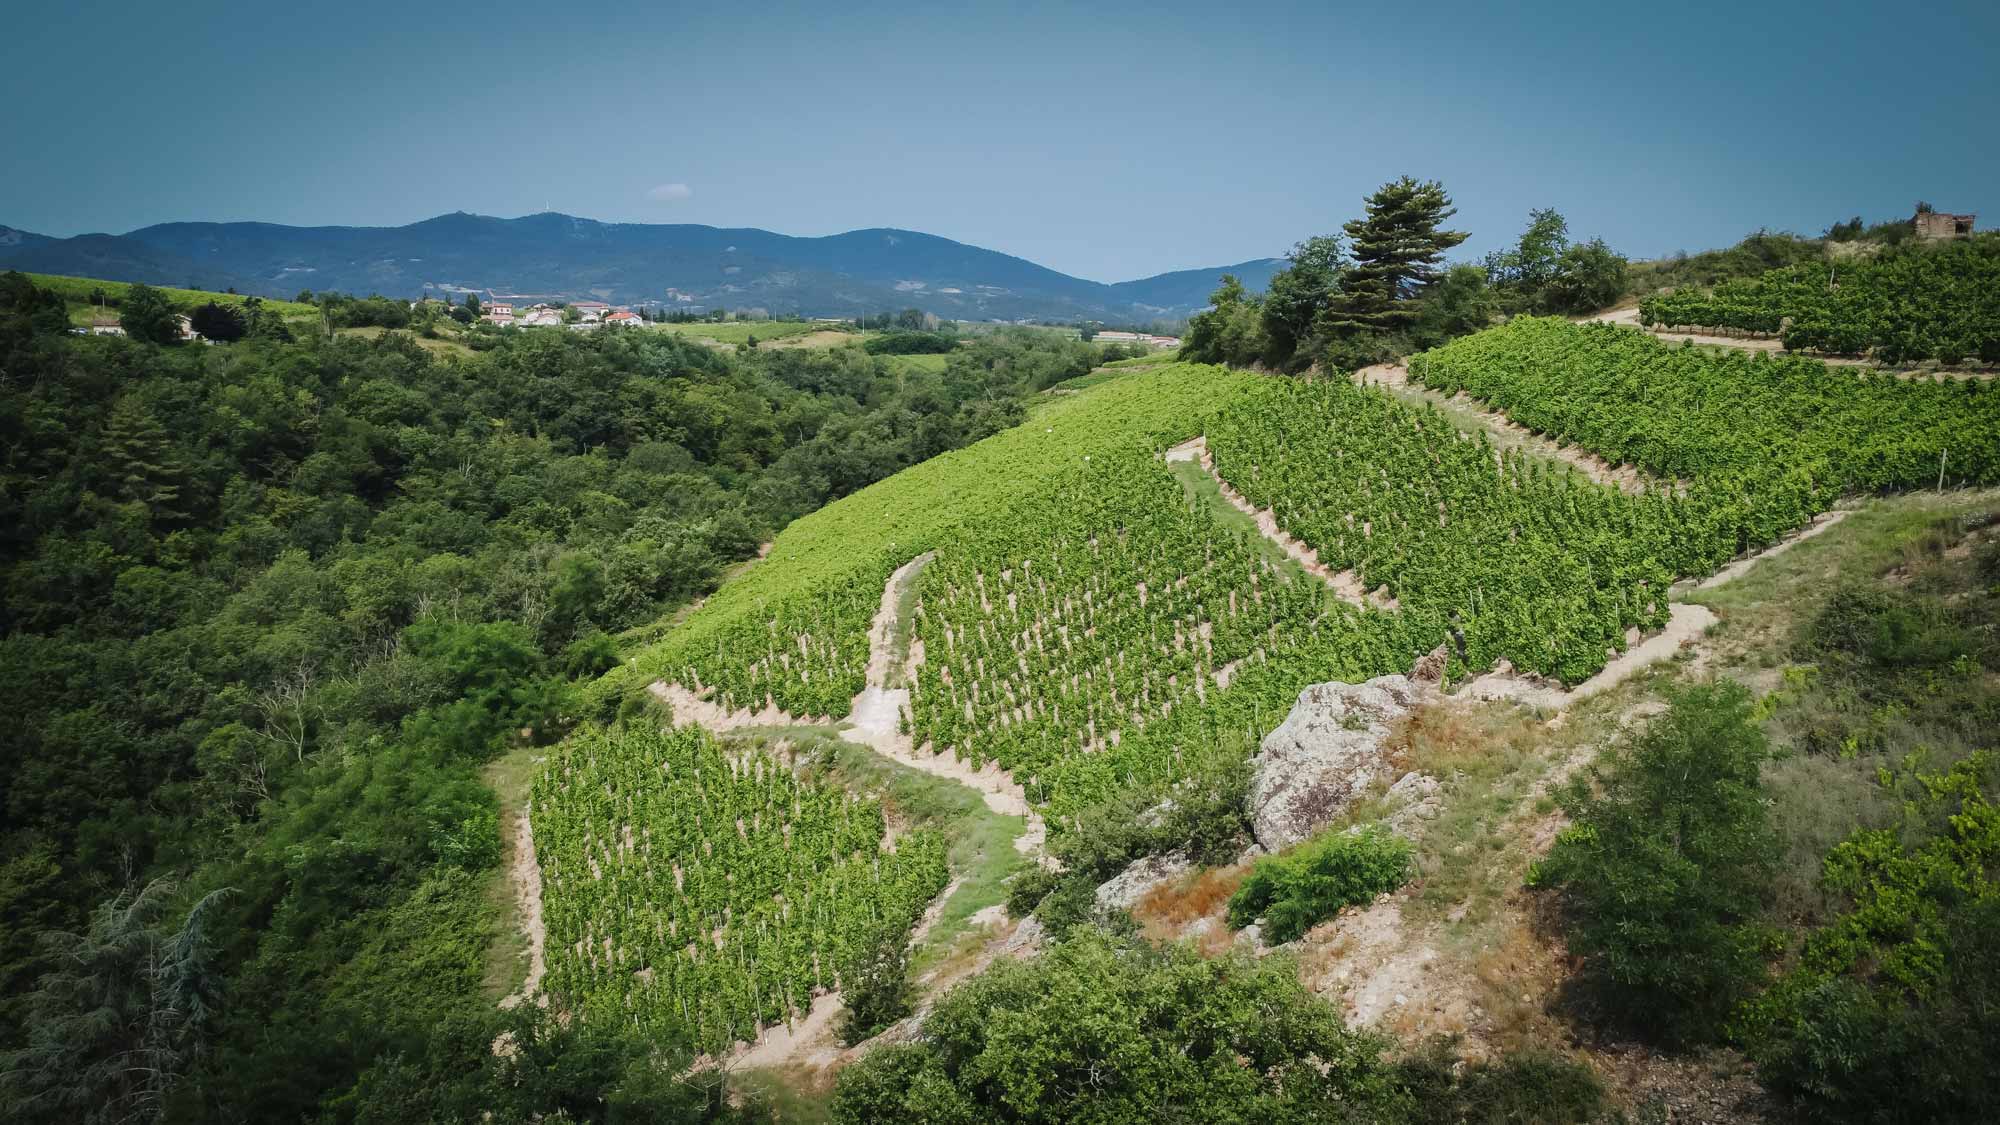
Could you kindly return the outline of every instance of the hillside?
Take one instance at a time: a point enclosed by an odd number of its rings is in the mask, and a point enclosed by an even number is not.
[[[1126,914],[1151,938],[1188,940],[1226,967],[1231,950],[1294,954],[1299,983],[1412,1048],[1428,1034],[1458,1034],[1478,1059],[1560,1038],[1563,972],[1537,932],[1519,886],[1556,837],[1546,793],[1607,745],[1624,745],[1690,690],[1727,717],[1749,711],[1695,670],[1708,661],[1769,692],[1770,637],[1729,639],[1732,620],[1804,622],[1764,586],[1752,602],[1709,593],[1825,531],[1806,563],[1885,549],[1845,529],[1855,497],[1927,486],[1947,449],[1956,483],[2000,482],[2000,399],[1974,385],[1867,379],[1813,361],[1672,348],[1627,327],[1524,318],[1416,357],[1395,388],[1287,380],[1172,362],[1107,371],[1044,403],[1025,425],[903,472],[796,522],[748,569],[594,687],[599,712],[661,706],[684,737],[698,726],[753,769],[810,768],[823,737],[863,742],[901,765],[1027,801],[1019,844],[1052,866],[1012,877],[1006,915],[960,855],[934,908],[972,924],[947,954],[926,946],[900,874],[845,893],[910,940],[929,969],[911,979],[944,1012],[999,980],[1048,972]],[[932,1093],[889,1094],[875,1084],[932,1048],[838,1049],[828,1030],[845,997],[874,995],[854,953],[861,922],[820,920],[824,940],[760,921],[754,937],[724,920],[757,909],[759,892],[681,891],[681,871],[738,846],[742,818],[719,839],[681,841],[669,884],[656,853],[569,844],[548,853],[568,872],[593,864],[585,891],[550,884],[565,921],[549,933],[562,987],[594,1009],[621,1005],[663,1026],[726,978],[732,999],[701,1005],[713,1050],[741,1038],[745,1060],[803,1068],[808,1086],[850,1066],[839,1096],[929,1106]],[[604,780],[545,789],[537,804],[571,841],[615,839],[641,821],[599,824],[590,809],[676,801],[641,767],[659,748],[612,740],[550,775]],[[1373,702],[1323,722],[1393,757],[1315,781],[1309,756],[1269,775],[1272,747],[1323,692]],[[1864,508],[1865,530],[1975,527],[1982,494]],[[1617,1058],[1583,1051],[1601,1071],[1625,1066],[1617,1101],[1688,1097],[1669,1055]],[[1366,862],[1348,852],[1387,838],[1385,882],[1324,904],[1305,889]],[[1773,801],[1800,816],[1800,770],[1846,792],[1866,765],[1828,761],[1773,775]],[[715,921],[715,953],[652,937],[703,895]],[[1061,935],[1035,967],[999,968],[953,994],[948,964],[982,965]],[[1763,1096],[1730,1064],[1719,1064],[1728,1121]],[[1786,826],[1788,847],[1813,852],[1836,827]],[[1448,397],[1462,390],[1507,413],[1482,413]],[[799,952],[815,939],[843,973]],[[667,903],[634,919],[624,901]],[[1449,692],[1415,680],[1426,664]],[[1781,692],[1757,716],[1791,706]]]
[[[426,291],[467,291],[519,299],[598,300],[707,308],[763,308],[775,314],[857,315],[913,306],[952,319],[1099,319],[1123,322],[1184,316],[1203,307],[1222,272],[1239,272],[1253,289],[1261,286],[1279,263],[1269,258],[1227,267],[1183,271],[1112,285],[1075,278],[1013,256],[906,229],[869,229],[822,237],[794,237],[757,229],[599,222],[550,212],[511,219],[456,213],[397,227],[297,227],[255,222],[159,224],[119,235],[89,234],[61,240],[10,229],[0,244],[0,267],[288,297],[303,289],[415,297]]]
[[[87,325],[98,312],[108,310],[113,316],[131,283],[88,277],[57,276],[31,273],[29,277],[38,286],[58,294],[63,299],[73,325]],[[243,295],[216,291],[156,286],[171,304],[184,311],[209,302],[240,305],[246,300]],[[293,323],[319,320],[319,310],[313,306],[280,299],[264,299],[265,307]]]

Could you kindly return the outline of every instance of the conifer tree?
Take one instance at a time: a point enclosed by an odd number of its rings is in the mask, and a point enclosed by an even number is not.
[[[1465,241],[1468,233],[1439,229],[1456,212],[1447,193],[1437,181],[1418,182],[1407,176],[1382,186],[1366,200],[1366,216],[1344,225],[1353,262],[1331,307],[1327,328],[1346,333],[1383,332],[1407,328],[1417,319],[1420,290],[1436,279],[1443,252]]]
[[[112,492],[118,500],[144,502],[156,520],[169,520],[184,517],[178,506],[185,470],[175,458],[166,431],[143,405],[128,395],[114,405],[103,435],[104,463],[113,480]]]

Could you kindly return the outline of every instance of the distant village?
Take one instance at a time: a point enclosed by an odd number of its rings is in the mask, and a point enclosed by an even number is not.
[[[617,327],[642,325],[645,321],[641,315],[625,307],[613,307],[602,301],[569,302],[566,306],[538,303],[517,311],[513,303],[495,302],[487,305],[481,321],[501,327],[568,327],[578,330],[587,330],[605,326]],[[574,320],[565,321],[564,307],[574,314]]]

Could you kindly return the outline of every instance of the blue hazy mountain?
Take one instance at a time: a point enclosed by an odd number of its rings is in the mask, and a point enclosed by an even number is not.
[[[483,295],[738,308],[833,316],[913,306],[956,319],[1081,318],[1127,321],[1182,316],[1205,306],[1222,273],[1236,273],[1251,289],[1262,289],[1284,260],[1267,259],[1108,284],[1073,277],[1021,258],[919,232],[881,227],[821,237],[790,236],[754,228],[608,223],[549,212],[510,219],[454,213],[398,227],[300,227],[263,223],[165,223],[128,232],[56,239],[0,226],[0,267],[288,297],[303,289],[414,297],[426,292],[476,291]]]

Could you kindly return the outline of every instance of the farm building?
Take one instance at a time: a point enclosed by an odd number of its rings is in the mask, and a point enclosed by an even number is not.
[[[1949,239],[1970,237],[1973,232],[1976,218],[1975,214],[1957,214],[1920,209],[1913,216],[1912,222],[1918,237],[1928,239]]]
[[[98,314],[93,316],[89,331],[90,335],[126,335],[125,331],[117,317],[104,314]]]

